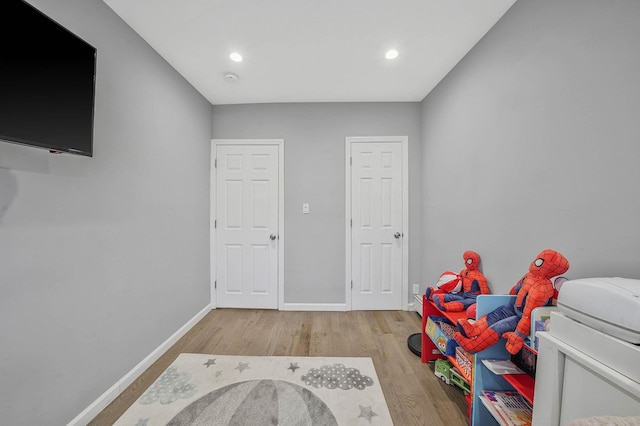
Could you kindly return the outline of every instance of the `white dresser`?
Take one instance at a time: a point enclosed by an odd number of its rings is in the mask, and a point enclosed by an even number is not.
[[[549,332],[538,332],[539,342],[536,373],[533,426],[565,425],[572,420],[596,416],[640,416],[640,346],[621,340],[587,326],[572,319],[559,312],[552,312],[551,317],[551,326]]]

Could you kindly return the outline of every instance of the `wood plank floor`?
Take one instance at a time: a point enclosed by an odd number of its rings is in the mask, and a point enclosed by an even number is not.
[[[261,310],[217,309],[212,311],[195,326],[91,422],[90,425],[112,425],[180,353],[195,353],[224,355],[277,356],[372,357],[395,426],[462,426],[468,424],[464,396],[458,388],[446,385],[435,377],[432,364],[425,364],[407,348],[407,336],[420,331],[421,319],[415,312],[401,311],[300,312]]]

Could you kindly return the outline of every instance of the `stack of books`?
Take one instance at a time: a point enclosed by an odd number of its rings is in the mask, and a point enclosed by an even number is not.
[[[499,391],[483,390],[479,397],[482,402],[492,415],[501,425],[510,426],[516,426],[531,425],[532,419],[532,407],[517,391]]]

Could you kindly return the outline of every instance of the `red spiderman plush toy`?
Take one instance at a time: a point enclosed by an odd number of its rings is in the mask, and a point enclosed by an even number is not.
[[[466,267],[460,272],[459,277],[462,284],[460,293],[447,292],[440,289],[435,290],[431,287],[427,287],[426,294],[427,298],[433,300],[439,309],[443,311],[448,311],[457,312],[465,310],[470,306],[476,302],[477,295],[490,293],[487,281],[483,273],[479,271],[480,255],[473,251],[466,251],[463,255]]]
[[[459,320],[457,325],[459,330],[454,336],[457,342],[466,350],[471,353],[479,352],[497,343],[501,336],[507,339],[506,348],[509,353],[516,354],[522,348],[525,338],[529,335],[530,329],[531,314],[534,308],[547,305],[554,297],[555,290],[550,278],[565,273],[569,267],[569,262],[561,253],[548,249],[542,251],[530,265],[529,270],[511,290],[510,294],[516,294],[515,303],[501,306],[478,320],[473,324],[465,319]]]

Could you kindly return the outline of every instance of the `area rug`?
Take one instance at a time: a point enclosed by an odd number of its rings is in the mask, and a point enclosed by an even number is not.
[[[186,425],[208,425],[259,426],[266,425],[297,426],[316,425],[320,426],[343,425],[393,425],[371,358],[353,357],[346,358],[326,357],[264,357],[191,354],[180,354],[176,359],[115,424],[119,426]]]

